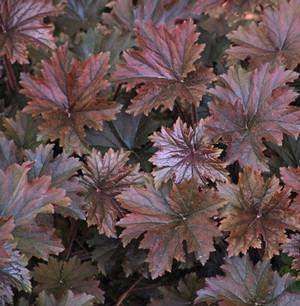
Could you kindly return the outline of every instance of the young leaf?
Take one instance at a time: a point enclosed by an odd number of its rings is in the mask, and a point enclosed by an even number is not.
[[[39,284],[34,288],[38,292],[45,291],[48,293],[52,294],[59,299],[71,289],[74,293],[85,293],[91,295],[101,302],[104,303],[104,293],[99,287],[99,282],[93,278],[96,271],[95,267],[89,262],[81,262],[77,257],[73,257],[68,261],[60,261],[50,256],[49,262],[46,264],[39,264],[33,271],[33,278]]]
[[[273,69],[267,64],[252,72],[247,72],[240,68],[231,67],[226,75],[221,76],[222,85],[210,90],[210,93],[214,96],[214,100],[210,105],[210,112],[212,116],[206,119],[206,125],[208,132],[212,137],[219,138],[228,145],[227,152],[227,159],[229,163],[238,160],[241,165],[250,165],[257,170],[268,170],[266,159],[263,153],[264,149],[263,139],[269,141],[279,144],[282,144],[283,133],[296,136],[300,131],[300,111],[295,107],[289,105],[297,96],[295,92],[285,84],[294,80],[298,77],[298,74],[291,71],[286,71],[281,67],[276,67]]]
[[[95,300],[93,296],[84,293],[78,294],[74,294],[72,291],[68,290],[60,299],[56,299],[52,294],[48,294],[44,291],[39,294],[37,301],[37,305],[40,306],[90,306],[94,305],[94,300]]]
[[[61,9],[61,6],[54,6],[51,0],[2,0],[0,4],[0,25],[1,29],[0,36],[0,42],[1,46],[0,51],[1,56],[5,55],[13,63],[17,61],[21,64],[25,64],[28,63],[28,58],[27,45],[32,44],[38,47],[44,47],[55,48],[54,38],[52,35],[53,26],[43,22],[44,17],[49,16],[54,16],[60,13]]]
[[[155,184],[158,188],[162,183],[174,178],[174,183],[180,183],[184,180],[189,180],[194,178],[200,186],[205,186],[208,181],[226,181],[224,165],[219,158],[222,151],[221,149],[214,148],[205,134],[202,119],[194,129],[188,126],[178,118],[172,129],[162,127],[161,132],[154,133],[150,138],[154,143],[154,147],[159,148],[150,161],[159,168],[153,171]]]
[[[87,202],[87,209],[86,207],[88,225],[97,225],[99,232],[104,234],[109,237],[115,237],[115,224],[117,219],[122,216],[123,212],[119,204],[116,202],[115,197],[130,186],[140,184],[144,182],[143,175],[139,171],[139,165],[127,165],[130,153],[122,150],[118,151],[114,151],[110,149],[102,157],[102,154],[93,148],[91,155],[87,157],[87,162],[84,166],[82,183],[85,188],[85,194]]]
[[[179,98],[186,102],[198,105],[206,89],[207,84],[215,77],[211,69],[203,67],[195,66],[195,61],[199,59],[200,55],[204,48],[204,45],[195,44],[199,35],[195,30],[195,26],[191,20],[183,23],[170,30],[164,25],[157,27],[150,23],[137,26],[137,43],[140,50],[130,50],[124,53],[124,63],[118,65],[117,69],[113,74],[114,80],[120,83],[128,82],[127,87],[129,89],[139,84],[144,83],[141,87],[137,89],[137,96],[133,99],[128,111],[136,115],[143,113],[148,114],[153,108],[156,109],[162,105],[164,109],[172,109],[176,98]]]
[[[286,242],[287,238],[285,229],[300,230],[299,215],[299,208],[289,199],[290,193],[290,189],[280,187],[278,179],[274,177],[264,180],[260,173],[255,171],[248,167],[246,167],[239,177],[239,181],[238,185],[232,184],[226,184],[219,186],[219,190],[220,196],[224,198],[228,204],[222,213],[221,229],[230,232],[228,240],[229,246],[228,250],[229,256],[238,255],[240,252],[245,254],[250,247],[260,248],[264,247],[265,257],[270,258],[274,255],[279,253],[279,248],[280,244]]]
[[[75,59],[68,60],[68,46],[65,44],[56,50],[51,59],[43,62],[42,77],[34,77],[27,74],[22,74],[22,79],[21,83],[23,87],[22,93],[31,99],[23,111],[31,114],[35,117],[41,115],[42,121],[39,127],[41,133],[52,140],[59,138],[66,151],[71,152],[75,151],[79,153],[86,150],[84,147],[85,127],[90,127],[98,130],[102,129],[104,120],[112,120],[120,108],[113,103],[109,103],[104,96],[104,93],[110,84],[104,78],[108,68],[109,55],[106,53],[102,53],[92,56],[84,62],[80,62]],[[102,97],[98,96],[101,91]]]
[[[130,213],[120,220],[117,224],[125,228],[120,237],[126,246],[131,240],[145,234],[140,244],[140,248],[149,249],[149,253],[147,259],[149,263],[150,271],[153,278],[163,275],[165,271],[171,271],[173,258],[179,261],[185,261],[185,253],[183,247],[183,242],[186,242],[188,253],[194,252],[203,265],[207,260],[210,253],[214,250],[213,239],[221,234],[211,218],[217,214],[217,209],[224,204],[224,200],[219,197],[217,193],[212,190],[205,190],[199,191],[198,184],[194,181],[190,181],[174,186],[170,194],[166,195],[149,185],[145,188],[140,188],[132,187],[127,190],[122,192],[117,198],[121,203],[123,208],[127,209]]]
[[[284,306],[291,305],[295,306],[299,305],[300,295],[295,293],[289,293],[288,288],[292,282],[292,278],[287,274],[282,277],[281,278],[277,272],[272,271],[270,262],[268,261],[259,262],[254,266],[248,257],[244,256],[243,258],[237,257],[228,258],[222,267],[225,273],[225,276],[218,276],[214,278],[210,278],[206,279],[206,288],[197,291],[198,297],[195,301],[203,301],[214,302],[219,301],[220,306],[242,306],[255,305],[278,306]]]
[[[298,0],[280,0],[276,8],[267,8],[263,11],[262,20],[258,25],[256,23],[252,23],[247,27],[239,27],[238,30],[228,35],[229,39],[236,45],[229,49],[227,52],[231,57],[242,60],[246,58],[250,58],[251,64],[256,67],[263,63],[270,62],[275,63],[284,64],[290,69],[294,69],[300,61],[300,4]]]

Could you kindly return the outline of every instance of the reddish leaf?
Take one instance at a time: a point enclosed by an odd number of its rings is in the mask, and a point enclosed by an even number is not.
[[[289,105],[298,95],[291,89],[287,87],[286,83],[292,81],[297,78],[297,74],[291,71],[286,71],[280,67],[272,68],[267,64],[252,72],[247,72],[240,68],[231,67],[226,75],[221,76],[222,85],[210,90],[210,93],[214,96],[214,100],[210,105],[210,112],[212,116],[207,119],[206,126],[210,135],[216,138],[221,138],[228,145],[227,152],[227,159],[229,163],[238,160],[241,165],[251,165],[254,169],[261,170],[268,170],[266,159],[263,153],[264,149],[263,139],[279,144],[282,144],[283,133],[296,136],[300,131],[300,112],[297,108]]]
[[[133,185],[140,184],[144,181],[143,176],[139,171],[139,165],[127,165],[130,152],[118,151],[114,151],[110,149],[102,157],[101,153],[93,149],[92,153],[87,159],[87,163],[84,167],[83,172],[84,176],[82,182],[85,187],[85,194],[87,202],[87,219],[88,225],[97,225],[99,232],[104,234],[109,237],[115,237],[115,225],[116,221],[123,213],[120,205],[116,202],[115,197],[128,187]]]
[[[16,229],[14,233],[16,239],[18,249],[29,258],[33,256],[47,260],[50,254],[54,254],[57,255],[64,250],[61,240],[56,236],[54,228],[50,228],[46,226],[41,226],[35,223],[28,225],[24,226],[20,226]]]
[[[27,159],[34,162],[33,166],[29,174],[31,179],[32,179],[46,175],[51,177],[51,186],[55,188],[63,188],[66,192],[66,197],[62,199],[62,203],[58,203],[55,206],[55,211],[65,216],[70,216],[76,219],[85,219],[85,215],[83,211],[83,207],[85,204],[84,199],[79,195],[84,191],[82,186],[79,183],[76,177],[77,173],[81,166],[80,160],[70,157],[63,153],[53,158],[53,145],[45,145],[47,146],[40,145],[34,150],[26,150],[25,153]],[[65,203],[69,204],[71,205],[60,205]]]
[[[187,19],[197,14],[200,14],[204,6],[200,3],[204,1],[202,0],[143,0],[134,5],[132,0],[118,0],[114,1],[111,1],[108,6],[113,8],[110,13],[103,13],[103,22],[112,27],[115,26],[125,31],[133,31],[136,22],[145,23],[150,21],[157,25],[165,24],[169,28],[173,27],[177,21]]]
[[[40,78],[31,76],[28,74],[23,74],[21,83],[23,87],[22,93],[31,99],[25,108],[24,111],[35,116],[41,115],[43,120],[40,126],[41,133],[52,140],[60,138],[61,144],[65,147],[68,152],[85,150],[83,145],[85,134],[84,128],[85,126],[100,130],[102,129],[104,120],[110,120],[114,119],[119,107],[113,103],[109,103],[104,96],[100,97],[98,96],[100,90],[102,95],[108,87],[109,83],[104,78],[109,67],[108,62],[110,56],[106,53],[100,53],[91,57],[82,63],[75,59],[68,60],[68,46],[65,44],[56,51],[50,60],[43,62],[42,76]]]
[[[27,162],[20,166],[21,165],[14,164],[10,166],[4,171],[0,170],[0,216],[14,216],[14,221],[17,226],[31,224],[38,213],[45,212],[52,212],[53,208],[52,204],[60,201],[65,196],[65,192],[61,189],[51,188],[51,178],[47,176],[40,177],[30,182],[29,183],[27,175],[31,168],[31,164]]]
[[[300,234],[294,234],[283,246],[283,252],[287,253],[290,256],[294,258],[293,261],[292,268],[298,270],[300,270]]]
[[[129,89],[139,84],[144,83],[137,91],[137,95],[132,101],[133,104],[129,107],[129,112],[136,115],[142,113],[148,114],[154,108],[156,109],[162,105],[164,109],[172,109],[176,98],[193,104],[198,105],[205,91],[207,84],[213,79],[214,75],[210,69],[202,67],[196,67],[194,64],[199,57],[205,45],[196,44],[199,35],[195,30],[195,26],[192,21],[187,21],[170,30],[164,25],[156,27],[150,23],[138,26],[137,35],[137,44],[140,49],[127,51],[124,55],[124,63],[119,65],[112,77],[118,82],[128,82],[127,88]]]
[[[234,58],[243,60],[246,58],[250,57],[251,64],[256,67],[265,62],[274,62],[284,64],[290,69],[294,69],[300,61],[300,4],[298,0],[292,0],[288,2],[287,0],[280,0],[276,8],[266,8],[262,15],[262,21],[257,25],[256,23],[252,23],[247,27],[240,27],[239,29],[228,36],[233,43],[237,45],[228,50],[228,54]]]
[[[77,257],[73,257],[68,261],[61,261],[50,257],[48,264],[39,264],[34,270],[32,274],[34,279],[38,284],[35,288],[37,292],[45,291],[52,294],[57,298],[61,298],[68,290],[72,290],[75,293],[86,293],[95,297],[102,302],[104,301],[103,291],[99,287],[99,282],[93,278],[97,270],[90,262],[82,262]]]
[[[249,305],[296,306],[300,306],[300,295],[288,292],[288,288],[292,283],[292,279],[287,273],[281,278],[277,272],[272,271],[271,265],[269,261],[258,262],[255,267],[248,257],[244,256],[243,258],[237,257],[228,258],[222,267],[225,273],[225,276],[219,276],[206,280],[206,288],[202,289],[198,291],[198,297],[195,301],[203,301],[214,302],[219,301],[219,306],[249,306]]]
[[[155,179],[155,185],[159,186],[162,182],[166,182],[170,179],[175,178],[174,183],[180,183],[184,180],[189,180],[193,178],[197,181],[199,185],[204,186],[209,181],[226,181],[225,169],[219,157],[222,151],[221,149],[214,148],[205,135],[202,119],[195,129],[188,127],[179,118],[174,125],[172,130],[167,128],[162,127],[161,132],[155,133],[150,138],[154,143],[158,150],[150,160],[150,161],[159,168],[153,172]]]
[[[149,184],[146,188],[139,188],[133,187],[121,193],[117,198],[121,203],[124,208],[131,212],[117,223],[125,229],[120,236],[125,246],[133,239],[137,238],[144,233],[144,237],[140,244],[140,248],[149,249],[148,260],[150,267],[150,271],[153,278],[163,275],[165,271],[171,271],[173,258],[179,261],[185,261],[185,253],[183,247],[183,242],[186,242],[188,252],[194,252],[203,265],[207,260],[210,254],[214,249],[213,242],[213,238],[221,234],[211,218],[217,213],[217,209],[223,205],[224,201],[219,197],[217,193],[211,190],[204,190],[200,192],[198,188],[198,184],[194,181],[190,181],[174,186],[172,191],[168,196],[157,190]]]
[[[0,134],[0,169],[4,170],[9,166],[15,163],[17,163],[18,159],[17,158],[17,152],[16,147],[13,141],[9,140],[5,137]]]
[[[7,248],[7,243],[11,242],[13,238],[12,233],[14,229],[14,221],[12,217],[0,217],[0,268],[4,266],[8,261],[9,263],[12,254],[11,253],[11,248]]]
[[[296,168],[280,168],[280,172],[284,182],[288,187],[293,188],[291,189],[299,194],[300,194],[300,167]]]
[[[52,35],[53,25],[46,25],[43,21],[44,17],[57,15],[61,10],[61,6],[55,6],[52,4],[52,0],[2,0],[0,4],[0,42],[1,46],[0,53],[1,56],[6,55],[13,64],[17,60],[20,64],[24,64],[28,63],[27,45],[32,44],[39,47],[44,47],[55,48],[54,38]]]
[[[221,215],[224,218],[221,223],[221,229],[230,232],[228,240],[229,244],[228,252],[230,256],[237,255],[241,252],[245,254],[250,247],[261,248],[263,245],[265,249],[265,257],[270,258],[275,254],[279,254],[279,245],[287,240],[285,229],[300,230],[299,215],[299,209],[297,205],[293,204],[289,198],[290,194],[290,189],[280,187],[278,178],[273,177],[265,181],[259,172],[255,172],[248,167],[246,167],[240,176],[238,185],[232,184],[223,185],[219,187],[220,196],[224,198],[228,204]]]

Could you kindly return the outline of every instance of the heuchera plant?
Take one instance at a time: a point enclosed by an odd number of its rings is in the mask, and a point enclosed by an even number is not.
[[[300,101],[298,95],[300,88],[300,0],[0,0],[0,305],[37,306],[147,306],[219,305],[224,306],[300,306]]]

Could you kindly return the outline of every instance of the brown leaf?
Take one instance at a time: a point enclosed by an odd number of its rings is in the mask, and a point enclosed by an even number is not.
[[[127,209],[130,213],[119,221],[118,225],[125,228],[120,237],[121,237],[124,245],[126,245],[133,239],[145,234],[140,244],[140,248],[149,249],[149,253],[147,259],[149,263],[150,271],[153,278],[163,275],[165,271],[171,271],[173,259],[180,261],[185,261],[185,253],[183,247],[183,242],[186,241],[188,253],[194,252],[203,265],[208,259],[210,252],[214,251],[213,238],[222,235],[211,219],[217,213],[217,209],[225,203],[214,190],[205,190],[199,191],[198,184],[194,181],[190,181],[174,186],[170,194],[166,195],[149,185],[145,188],[140,188],[132,187],[127,190],[122,192],[117,198],[121,203],[123,208]]]
[[[51,178],[48,176],[43,176],[29,182],[27,176],[32,166],[30,162],[27,162],[21,165],[14,164],[10,166],[4,171],[0,170],[0,216],[8,217],[13,215],[16,226],[31,224],[38,213],[45,212],[53,212],[53,204],[60,201],[65,197],[65,192],[61,189],[51,188]]]
[[[85,188],[85,193],[87,204],[86,208],[88,225],[97,225],[99,232],[104,234],[109,237],[115,237],[115,224],[117,219],[122,216],[123,212],[119,204],[116,202],[115,197],[130,186],[140,184],[144,181],[143,176],[139,171],[139,165],[129,165],[127,164],[130,152],[124,152],[123,150],[117,151],[110,149],[103,155],[93,148],[91,155],[87,157],[87,162],[83,169],[83,178],[82,183]]]
[[[215,138],[220,138],[228,145],[226,158],[229,163],[238,160],[241,165],[250,165],[257,170],[268,170],[266,158],[263,153],[265,147],[263,143],[263,139],[274,143],[281,144],[283,137],[283,133],[291,135],[297,136],[300,131],[300,112],[298,108],[289,104],[297,97],[297,93],[286,85],[287,82],[291,82],[297,78],[298,74],[278,66],[273,69],[267,64],[252,72],[247,72],[241,68],[231,67],[227,74],[222,75],[220,79],[221,83],[209,92],[214,96],[214,100],[210,105],[210,112],[212,116],[206,119],[206,127],[210,135]]]
[[[150,161],[159,168],[154,170],[153,174],[155,178],[155,186],[160,186],[162,182],[166,182],[170,179],[174,179],[174,183],[180,183],[184,180],[189,180],[194,178],[200,186],[205,186],[208,181],[226,181],[226,172],[223,164],[219,157],[222,151],[221,149],[214,148],[212,144],[206,136],[202,119],[194,129],[188,126],[178,118],[172,129],[162,127],[161,132],[154,133],[150,138],[154,143],[154,147],[159,148]]]
[[[280,0],[276,8],[267,8],[263,11],[262,20],[259,24],[253,23],[246,27],[242,27],[228,35],[231,41],[236,45],[229,49],[227,52],[230,56],[236,59],[243,60],[249,56],[252,66],[258,67],[260,64],[268,62],[274,63],[285,64],[290,69],[294,69],[300,61],[300,4],[298,0],[293,0],[289,1],[285,0]]]
[[[259,262],[254,266],[247,255],[242,258],[238,257],[228,258],[222,267],[226,276],[218,276],[214,278],[208,278],[206,281],[206,288],[197,291],[198,297],[195,302],[203,301],[214,302],[218,301],[220,306],[248,306],[252,305],[293,306],[299,306],[300,294],[289,292],[289,287],[292,283],[293,279],[289,274],[285,274],[282,278],[278,273],[273,271],[269,261],[265,261]]]
[[[104,300],[104,292],[99,287],[99,282],[93,278],[97,270],[90,262],[82,262],[77,257],[73,257],[68,261],[60,261],[50,256],[49,262],[45,264],[40,264],[36,267],[34,269],[32,273],[34,279],[38,284],[35,288],[36,292],[46,291],[48,293],[53,294],[56,298],[60,298],[70,290],[75,293],[85,293],[96,297],[98,301],[103,302]]]
[[[299,215],[299,209],[297,205],[293,204],[289,198],[290,194],[290,189],[280,187],[278,179],[274,177],[264,180],[260,173],[255,171],[248,167],[246,167],[239,177],[239,181],[238,185],[232,184],[224,184],[219,187],[220,196],[224,198],[228,203],[221,215],[224,219],[221,223],[221,229],[230,232],[228,240],[229,245],[228,250],[229,256],[238,255],[240,252],[245,254],[250,247],[259,248],[265,247],[265,257],[270,258],[274,255],[279,253],[279,248],[280,244],[286,242],[287,238],[285,231],[287,229],[296,230],[300,230]]]
[[[0,56],[6,55],[13,64],[17,60],[20,64],[24,64],[28,63],[28,56],[27,47],[29,44],[41,47],[55,48],[54,37],[52,36],[53,26],[43,22],[44,17],[49,16],[55,16],[61,12],[62,7],[53,5],[52,0],[2,0],[0,4]]]
[[[85,127],[89,127],[98,130],[102,129],[104,120],[113,120],[120,107],[108,101],[103,95],[110,84],[104,78],[109,67],[108,62],[110,56],[106,53],[101,53],[92,56],[83,62],[73,59],[69,60],[68,55],[68,46],[65,44],[56,50],[51,59],[43,62],[42,77],[32,77],[28,74],[22,74],[22,93],[31,99],[30,100],[24,111],[35,116],[41,115],[43,120],[39,127],[41,133],[52,140],[60,138],[61,143],[69,153],[74,152],[81,152],[85,150],[83,143],[85,143]],[[103,96],[98,96],[100,92]]]
[[[199,35],[195,30],[195,26],[191,20],[183,23],[170,30],[164,25],[157,27],[150,23],[137,26],[137,43],[140,50],[131,50],[124,53],[124,63],[119,65],[113,75],[114,80],[120,83],[126,82],[128,89],[143,83],[144,85],[137,89],[137,96],[132,100],[132,104],[129,108],[129,112],[136,115],[142,113],[148,114],[153,108],[156,109],[162,105],[164,109],[172,109],[176,98],[180,98],[183,101],[198,105],[206,89],[207,84],[213,79],[214,75],[211,69],[195,66],[195,62],[199,57],[205,46],[196,44]]]
[[[13,242],[12,241],[13,237],[12,233],[15,227],[13,218],[11,217],[0,217],[0,268],[2,268],[6,263],[10,261],[12,254],[12,250],[11,248],[7,248],[7,243]]]
[[[291,189],[299,194],[300,194],[300,167],[296,167],[298,168],[280,168],[280,172],[284,182],[288,187],[293,188]]]

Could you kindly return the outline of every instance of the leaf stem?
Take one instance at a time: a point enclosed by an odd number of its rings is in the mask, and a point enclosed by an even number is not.
[[[115,306],[121,306],[123,302],[133,290],[136,286],[143,278],[142,276],[140,277],[119,297]]]
[[[195,106],[193,103],[191,107],[192,109],[192,121],[193,127],[197,127],[196,126],[198,122],[198,118],[196,106]]]

